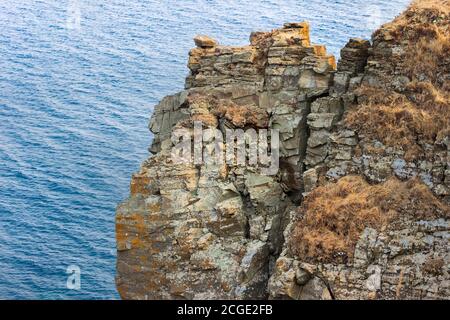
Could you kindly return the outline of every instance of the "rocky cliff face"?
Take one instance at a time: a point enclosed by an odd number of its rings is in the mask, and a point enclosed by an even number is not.
[[[205,36],[198,36],[189,55],[190,74],[186,80],[186,91],[165,98],[156,107],[149,126],[155,137],[150,150],[153,154],[132,178],[130,198],[118,206],[116,220],[117,246],[117,287],[122,299],[354,299],[435,298],[446,299],[450,297],[449,256],[450,125],[449,116],[449,12],[444,0],[413,4],[402,16],[374,33],[373,42],[353,38],[343,49],[338,66],[324,47],[310,44],[308,23],[289,23],[276,31],[251,33],[249,45],[244,47],[226,47]],[[199,121],[205,129],[217,129],[226,136],[229,129],[242,130],[243,142],[249,149],[253,145],[248,132],[277,129],[279,133],[278,171],[274,174],[264,173],[261,163],[245,162],[174,162],[175,133],[180,131],[195,135],[195,126]],[[204,160],[215,152],[211,131],[203,130],[201,150],[194,144]],[[412,66],[415,57],[421,57],[429,67]]]

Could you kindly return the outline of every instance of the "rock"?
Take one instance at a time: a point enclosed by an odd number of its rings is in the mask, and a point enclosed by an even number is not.
[[[444,299],[450,298],[449,257],[448,253],[450,178],[448,163],[450,144],[445,132],[429,142],[422,134],[412,133],[419,147],[412,155],[396,145],[367,133],[362,126],[353,126],[347,115],[354,110],[361,110],[372,93],[362,94],[363,89],[397,90],[398,95],[410,94],[410,78],[402,61],[410,48],[407,31],[393,37],[384,27],[375,33],[373,44],[366,40],[351,39],[341,51],[341,58],[337,66],[333,56],[328,55],[324,46],[310,44],[308,23],[287,23],[279,30],[251,33],[249,45],[240,47],[221,46],[208,36],[195,36],[196,47],[189,52],[188,66],[190,71],[185,83],[186,90],[164,98],[154,109],[149,126],[154,136],[150,150],[152,154],[131,178],[129,198],[118,206],[116,217],[117,265],[116,283],[120,296],[125,299]],[[215,156],[218,135],[237,128],[237,140],[248,149],[259,148],[276,156],[274,172],[267,170],[267,163],[252,163],[245,156],[246,164],[206,161]],[[414,197],[374,187],[379,183],[389,184],[393,176],[403,179],[404,186],[409,186]],[[321,240],[321,245],[298,256],[293,246]],[[191,153],[182,154],[184,162],[175,162],[181,136],[186,139]],[[339,189],[331,189],[336,183],[358,177],[366,177],[359,185],[342,184]],[[268,141],[256,142],[248,138],[252,131],[261,134],[268,130]],[[198,129],[193,123],[199,120],[202,128],[212,130],[200,133],[200,140],[188,141]],[[295,243],[298,230],[309,231],[307,242]],[[325,229],[315,233],[301,223],[319,225],[326,220]],[[363,191],[367,182],[378,191],[365,195]],[[366,124],[382,132],[384,122]],[[321,198],[321,206],[311,210],[314,200]],[[421,10],[416,10],[402,17],[409,20]],[[340,236],[351,234],[351,238],[342,243]],[[442,72],[446,70],[445,59],[440,59]],[[425,208],[417,207],[423,200],[430,205]],[[375,207],[366,206],[374,199],[378,200]],[[365,119],[372,120],[369,108]],[[342,209],[345,214],[334,217]],[[373,222],[374,215],[382,220]],[[398,114],[402,121],[408,117]],[[418,186],[420,179],[427,183]]]
[[[195,45],[200,48],[211,48],[217,46],[217,41],[207,36],[203,35],[198,35],[194,37],[194,39]]]
[[[293,266],[293,259],[281,257],[276,261],[275,269],[272,276],[269,281],[268,286],[268,290],[271,297],[276,299],[287,298],[296,299],[300,293],[301,288],[296,282],[296,273],[292,266]]]
[[[304,187],[305,194],[307,194],[316,188],[318,180],[318,174],[316,169],[315,168],[311,168],[303,173],[303,177]]]
[[[336,114],[332,113],[310,113],[307,117],[308,124],[311,128],[316,129],[331,129],[331,128],[334,124],[336,120]]]
[[[329,86],[330,81],[331,77],[328,75],[322,75],[311,69],[312,70],[304,70],[301,74],[299,79],[298,84],[301,89],[315,89],[328,88]]]
[[[257,46],[264,43],[264,41],[265,41],[271,37],[271,33],[269,32],[252,32],[250,35],[250,44],[254,46]]]
[[[293,45],[309,46],[309,24],[305,22],[301,23],[293,23],[285,24],[285,27],[283,29],[279,29],[274,32],[272,36],[273,38],[273,46],[277,47],[281,47]]]
[[[255,57],[255,51],[251,49],[250,50],[246,50],[239,52],[234,53],[232,56],[232,62],[235,63],[243,62],[246,63],[251,63],[254,61]]]
[[[341,59],[338,65],[338,72],[347,72],[352,75],[355,75],[364,71],[365,66],[369,55],[370,42],[368,40],[358,39],[350,39],[346,45],[341,51]]]
[[[326,158],[328,154],[329,148],[327,145],[323,145],[315,148],[308,148],[305,160],[305,164],[309,167],[315,166],[323,162]]]
[[[354,131],[350,130],[344,130],[337,133],[332,134],[330,137],[330,141],[334,143],[339,145],[352,146],[356,146],[358,142]]]
[[[313,148],[323,145],[329,142],[330,140],[330,132],[326,130],[312,130],[310,136],[308,140],[308,147]]]
[[[350,77],[349,73],[343,72],[339,72],[334,75],[334,93],[341,94],[345,93],[349,89]]]
[[[396,176],[402,179],[404,179],[411,178],[415,176],[414,171],[412,168],[407,168],[407,164],[405,160],[403,159],[395,159],[392,163],[392,168]]]
[[[302,290],[296,298],[298,300],[332,300],[332,297],[328,289],[321,279],[314,277],[313,279],[309,281],[304,285],[302,286]]]
[[[367,270],[367,271],[370,275],[366,281],[366,288],[371,292],[376,292],[380,290],[381,290],[381,268],[378,266],[369,266]]]

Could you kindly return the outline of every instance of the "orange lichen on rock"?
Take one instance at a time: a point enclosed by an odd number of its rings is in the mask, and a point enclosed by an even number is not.
[[[269,121],[269,116],[267,112],[263,109],[255,105],[239,105],[232,103],[227,104],[221,104],[216,108],[215,112],[219,117],[223,117],[228,120],[237,127],[241,128],[247,125],[254,126],[258,128],[267,128]]]
[[[218,121],[215,115],[213,114],[212,110],[217,103],[215,97],[209,97],[205,95],[197,94],[193,93],[188,96],[188,104],[189,102],[191,116],[189,120],[190,123],[196,122],[200,122],[204,125],[208,127],[217,127]]]
[[[150,189],[149,191],[148,186],[151,180],[148,176],[144,174],[139,174],[137,173],[132,176],[132,179],[130,185],[130,190],[131,194],[141,194],[146,195],[150,194]]]
[[[303,260],[308,260],[328,262],[344,256],[351,259],[357,242],[364,229],[368,227],[378,230],[386,228],[388,224],[404,215],[412,216],[416,219],[429,219],[450,216],[450,208],[436,199],[424,184],[415,179],[403,182],[393,178],[380,185],[370,185],[360,176],[346,176],[335,183],[317,188],[306,197],[304,202],[298,210],[298,216],[290,243],[290,247],[294,254]]]
[[[118,217],[116,220],[116,241],[118,250],[122,250],[134,248],[134,249],[139,248],[144,246],[143,242],[139,235],[144,234],[145,230],[145,225],[146,223],[144,217],[141,215],[136,213],[125,217]]]

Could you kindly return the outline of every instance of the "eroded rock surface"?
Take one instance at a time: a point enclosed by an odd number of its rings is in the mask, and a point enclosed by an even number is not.
[[[409,101],[423,98],[423,91],[415,92],[426,81],[436,88],[434,100],[427,102],[449,112],[448,96],[443,95],[450,71],[448,63],[441,64],[436,77],[427,79],[405,69],[402,63],[414,43],[398,34],[394,26],[384,26],[374,34],[373,42],[352,38],[342,50],[338,66],[323,46],[310,44],[308,23],[286,23],[282,29],[251,33],[249,46],[240,47],[221,46],[215,40],[205,36],[195,37],[196,47],[189,52],[189,72],[184,91],[164,98],[155,108],[149,126],[154,135],[150,150],[153,154],[132,178],[130,198],[118,206],[116,220],[117,246],[117,288],[123,299],[448,299],[450,295],[449,256],[449,167],[450,137],[445,130],[415,128],[417,109],[410,109]],[[275,175],[263,174],[259,164],[174,163],[172,153],[176,142],[171,135],[180,128],[192,134],[198,121],[207,129],[218,129],[225,134],[228,129],[278,129],[280,141],[279,169]],[[398,143],[369,128],[377,128],[372,117],[366,117],[366,127],[354,120],[366,116],[369,102],[388,114],[398,101],[408,101],[395,117],[408,139]],[[399,19],[402,24],[409,19],[423,27],[448,28],[449,14],[427,2],[428,7],[415,4]],[[213,153],[211,136],[204,133],[202,154],[205,159]],[[388,107],[375,98],[374,89],[396,97]],[[394,190],[413,190],[393,196],[382,191],[385,183]],[[356,223],[360,214],[373,222],[363,226]],[[339,200],[336,207],[321,207],[334,197]],[[320,215],[327,212],[332,219],[322,221]],[[444,116],[439,127],[450,127]],[[346,212],[351,212],[355,219],[346,219]],[[429,111],[420,111],[425,120]],[[409,38],[412,31],[403,29]]]
[[[195,38],[197,48],[191,50],[188,65],[191,72],[186,81],[186,91],[166,97],[156,106],[149,127],[155,136],[150,151],[154,153],[132,178],[130,199],[119,206],[117,212],[117,286],[122,297],[133,299],[170,299],[183,298],[194,299],[221,298],[225,299],[246,298],[259,299],[268,297],[267,283],[284,240],[282,234],[287,222],[287,212],[293,209],[302,189],[301,178],[305,153],[307,132],[307,117],[312,101],[327,93],[335,66],[334,58],[326,54],[324,47],[310,45],[308,24],[296,23],[271,32],[251,34],[251,45],[244,47],[225,47],[204,36]],[[251,166],[174,164],[171,158],[173,143],[171,136],[174,129],[193,130],[193,121],[201,121],[205,128],[217,128],[224,133],[227,128],[239,129],[279,129],[281,169],[275,176],[264,175]]]
[[[450,234],[449,181],[448,177],[449,155],[450,102],[446,85],[450,68],[447,55],[443,50],[423,51],[418,44],[421,32],[428,28],[434,30],[422,40],[448,47],[449,41],[439,36],[449,32],[449,10],[442,1],[422,3],[417,0],[404,14],[374,33],[373,44],[353,38],[343,49],[329,96],[318,99],[312,103],[307,123],[310,129],[305,161],[307,171],[303,173],[305,199],[299,209],[291,213],[290,224],[285,231],[285,244],[269,282],[270,297],[276,299],[450,299],[450,254],[449,238]],[[411,68],[416,62],[428,58],[424,68]],[[375,185],[370,186],[361,179]]]

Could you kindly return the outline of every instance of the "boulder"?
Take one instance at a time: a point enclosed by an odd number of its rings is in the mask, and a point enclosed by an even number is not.
[[[194,39],[195,45],[200,48],[211,48],[217,46],[217,41],[205,35],[198,35],[194,37]]]

